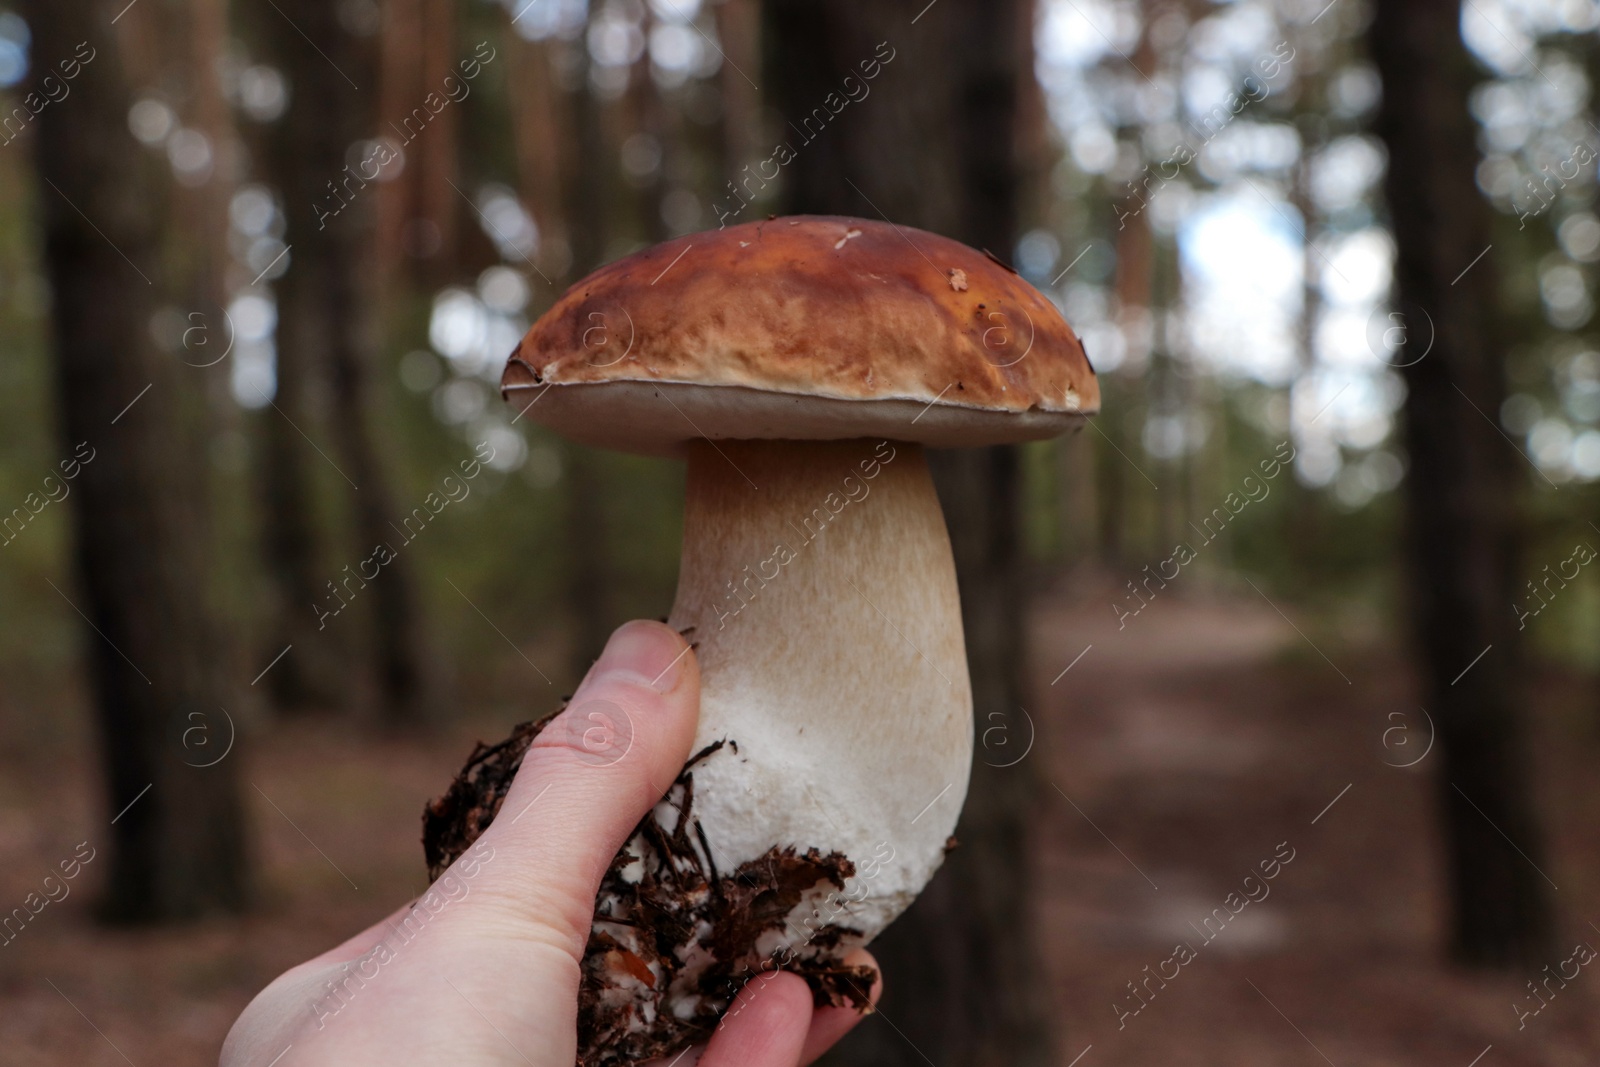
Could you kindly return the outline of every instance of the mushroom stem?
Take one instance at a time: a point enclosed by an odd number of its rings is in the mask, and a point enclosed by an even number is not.
[[[898,442],[726,441],[689,444],[684,540],[672,625],[692,628],[702,675],[702,709],[695,748],[723,739],[728,745],[695,769],[695,807],[719,869],[726,872],[775,846],[841,852],[856,864],[857,882],[843,895],[854,903],[832,921],[872,937],[910,903],[939,864],[965,797],[972,749],[971,699],[954,567],[946,527],[920,445]]]

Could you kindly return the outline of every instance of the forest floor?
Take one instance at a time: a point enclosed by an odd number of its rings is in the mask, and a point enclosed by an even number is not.
[[[1600,975],[1584,970],[1535,1017],[1525,984],[1535,973],[1483,978],[1440,964],[1442,864],[1434,829],[1433,752],[1406,770],[1426,749],[1429,729],[1396,652],[1377,641],[1342,641],[1264,600],[1158,602],[1118,630],[1106,599],[1077,591],[1070,599],[1091,609],[1044,606],[1034,621],[1037,738],[1026,756],[1048,784],[1037,827],[1041,936],[1063,1039],[1061,1066],[1552,1067],[1600,1063]],[[343,723],[289,722],[240,746],[264,897],[254,915],[177,930],[107,930],[91,921],[100,860],[90,861],[66,900],[48,905],[0,954],[0,1061],[13,1067],[210,1067],[233,1017],[271,977],[378,919],[426,884],[417,833],[422,802],[446,784],[476,737],[502,736],[518,711],[488,708],[434,740],[377,739]],[[1576,678],[1541,676],[1533,680],[1538,799],[1549,839],[1543,871],[1554,886],[1563,946],[1600,942],[1600,822],[1598,695]],[[108,826],[82,741],[53,747],[50,759],[12,748],[0,756],[0,907],[10,910],[85,839],[102,854]],[[1279,859],[1265,897],[1221,923],[1229,894],[1264,891],[1245,877]],[[987,758],[999,764],[1026,750],[1028,726],[1017,723],[1016,746]],[[1194,953],[1181,967],[1170,961],[1180,941]]]

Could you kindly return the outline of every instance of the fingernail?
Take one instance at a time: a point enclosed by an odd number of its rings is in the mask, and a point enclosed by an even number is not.
[[[690,653],[687,645],[675,631],[662,624],[646,621],[634,621],[624,625],[613,634],[596,664],[594,674],[597,681],[609,676],[642,683],[662,693],[670,692],[675,687]]]

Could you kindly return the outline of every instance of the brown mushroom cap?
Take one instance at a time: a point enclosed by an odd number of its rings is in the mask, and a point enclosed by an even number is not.
[[[648,454],[676,454],[688,440],[889,438],[942,446],[994,444],[1050,437],[1072,428],[1099,409],[1099,386],[1079,340],[1052,303],[1020,276],[991,256],[935,234],[881,222],[834,216],[782,217],[678,238],[606,265],[571,287],[532,327],[511,357],[501,384],[508,400],[532,418],[580,442]]]

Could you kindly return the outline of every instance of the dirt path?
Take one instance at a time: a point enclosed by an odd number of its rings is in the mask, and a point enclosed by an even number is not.
[[[1230,605],[1157,602],[1118,630],[1111,610],[1042,614],[1035,632],[1042,689],[1040,748],[1052,784],[1038,839],[1042,921],[1067,1039],[1063,1064],[1092,1044],[1080,1065],[1441,1065],[1481,1067],[1600,1063],[1600,975],[1585,970],[1522,1030],[1513,1003],[1536,1006],[1520,978],[1469,978],[1439,966],[1441,872],[1432,819],[1434,753],[1422,758],[1430,731],[1392,654],[1317,648],[1265,599]],[[1571,743],[1572,726],[1555,698],[1540,702],[1541,808],[1554,819],[1549,874],[1560,887],[1562,945],[1600,941],[1594,852],[1595,745]],[[1055,671],[1082,655],[1064,677]]]

